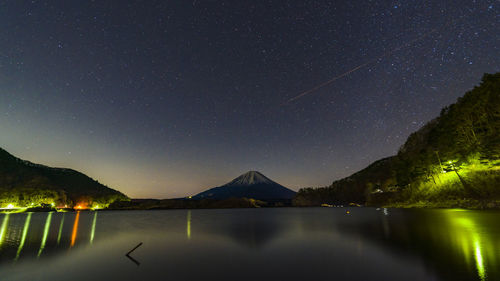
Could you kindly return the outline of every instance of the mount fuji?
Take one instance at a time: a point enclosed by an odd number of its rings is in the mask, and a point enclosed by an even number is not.
[[[211,188],[192,197],[192,199],[212,199],[221,200],[231,198],[249,198],[261,200],[268,200],[291,199],[297,193],[273,181],[265,176],[261,173],[256,171],[250,171],[244,174],[243,174],[226,184],[218,187]]]

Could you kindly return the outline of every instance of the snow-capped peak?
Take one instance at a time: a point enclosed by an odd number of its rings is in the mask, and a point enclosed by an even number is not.
[[[275,183],[274,182],[259,172],[255,171],[250,171],[246,173],[241,175],[226,185],[250,185],[267,183],[267,184],[271,183]]]

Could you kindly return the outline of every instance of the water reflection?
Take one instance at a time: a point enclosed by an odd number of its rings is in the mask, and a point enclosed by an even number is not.
[[[476,240],[475,244],[476,252],[476,261],[477,265],[478,273],[482,281],[486,279],[486,273],[481,252],[481,248],[479,244]]]
[[[168,271],[173,280],[254,280],[264,275],[266,279],[287,280],[337,279],[342,280],[500,280],[500,235],[499,212],[447,210],[413,210],[354,208],[347,215],[345,209],[327,208],[285,208],[279,209],[200,210],[97,212],[0,214],[0,271],[19,272],[51,272],[47,276],[57,276],[59,270],[77,271],[92,268],[87,272],[82,272],[81,276],[93,275],[95,280],[150,280]],[[140,267],[126,268],[131,263],[122,256],[139,242],[145,243],[132,254],[142,263]],[[32,275],[27,275],[23,280],[33,280]],[[13,267],[12,259],[20,260]]]
[[[89,230],[88,235],[83,235],[78,231],[82,216],[80,212],[74,213],[64,213],[48,212],[46,213],[38,213],[0,214],[1,223],[0,230],[0,263],[9,259],[17,261],[23,258],[41,258],[47,255],[51,255],[64,252],[63,250],[78,245],[76,244],[94,243],[97,220],[97,212],[85,212],[84,218],[85,224],[85,229]],[[69,216],[73,216],[73,223],[71,228],[65,226],[65,219]]]
[[[499,280],[500,276],[497,269],[499,265],[496,261],[500,254],[497,250],[498,242],[497,235],[499,234],[498,227],[496,223],[497,217],[495,213],[487,212],[451,210],[443,210],[437,214],[442,215],[442,229],[440,234],[437,230],[430,231],[437,244],[439,239],[444,244],[443,250],[454,252],[453,255],[457,257],[462,257],[467,269],[476,268],[477,276],[480,280]],[[468,272],[473,272],[473,270],[468,270]],[[459,259],[458,263],[462,263]]]
[[[57,244],[59,245],[61,238],[61,236],[64,224],[65,214],[63,213],[60,223],[59,228],[57,239]]]
[[[222,216],[230,216],[232,220],[228,222],[223,219],[214,219],[210,216],[208,217],[198,210],[193,211],[194,214],[200,214],[200,217],[196,217],[195,219],[191,219],[191,214],[188,210],[188,216],[189,238],[192,234],[195,225],[196,228],[196,234],[200,233],[200,236],[209,236],[220,237],[234,242],[241,246],[252,249],[257,249],[262,248],[277,239],[291,230],[295,226],[289,222],[290,218],[286,211],[272,212],[266,213],[266,210],[258,211],[251,209],[241,209],[231,214],[231,210],[220,211]]]
[[[92,245],[94,238],[96,225],[97,217],[97,212],[94,212],[94,216],[93,218],[91,231],[90,238],[90,242]]]
[[[186,229],[187,239],[191,239],[191,210],[188,210],[187,215],[187,224]]]
[[[79,221],[80,211],[78,211],[75,217],[74,223],[73,224],[73,228],[71,238],[71,243],[70,245],[71,247],[74,246],[76,240],[78,229],[78,225]]]
[[[9,219],[9,215],[11,214],[6,214],[4,217],[0,230],[0,247],[1,247],[6,231]]]
[[[500,280],[499,267],[500,252],[496,249],[500,246],[500,242],[497,238],[500,233],[500,227],[496,222],[500,216],[499,212],[492,211],[449,210],[391,210],[389,217],[382,210],[379,222],[373,220],[367,224],[341,223],[338,228],[350,234],[355,233],[361,234],[370,240],[400,254],[404,252],[419,256],[426,265],[434,270],[441,276],[442,280]]]
[[[47,239],[51,222],[52,215],[52,211],[47,214],[47,218],[45,224],[43,236],[39,251],[38,252],[37,257],[41,257],[40,256],[45,246]]]
[[[495,256],[495,249],[491,239],[488,235],[482,235],[481,230],[481,226],[474,220],[472,216],[469,216],[469,212],[446,211],[444,214],[455,229],[454,233],[455,237],[453,237],[461,247],[462,254],[470,267],[471,254],[473,253],[478,274],[481,280],[486,280],[487,276],[487,269],[484,262],[483,253],[484,251],[492,260]]]
[[[28,213],[26,219],[23,230],[21,241],[18,248],[16,255],[15,260],[19,260],[18,259],[23,248],[25,243],[28,232],[29,227],[32,213]]]

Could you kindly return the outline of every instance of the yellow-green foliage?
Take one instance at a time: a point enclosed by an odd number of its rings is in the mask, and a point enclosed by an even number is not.
[[[468,198],[480,200],[500,199],[500,73],[492,75],[486,74],[483,78],[480,86],[468,92],[454,104],[443,109],[440,116],[410,136],[398,154],[399,161],[397,168],[398,185],[402,186],[402,192],[398,195],[399,199],[407,202],[428,201],[435,202]]]

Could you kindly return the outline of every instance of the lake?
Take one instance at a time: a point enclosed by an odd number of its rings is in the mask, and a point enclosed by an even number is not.
[[[500,280],[500,212],[441,209],[431,210],[423,209],[327,208],[264,208],[250,209],[120,211],[0,214],[0,280],[242,280],[493,280]],[[129,258],[124,255],[141,242],[141,246],[131,253]]]

